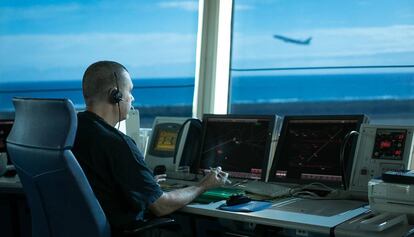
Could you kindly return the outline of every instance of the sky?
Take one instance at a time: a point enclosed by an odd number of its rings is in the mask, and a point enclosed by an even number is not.
[[[119,61],[127,67],[133,76],[140,77],[161,77],[194,76],[195,66],[196,40],[198,13],[198,1],[188,1],[127,0],[119,1],[71,1],[67,0],[55,1],[2,1],[0,3],[0,80],[8,80],[13,77],[17,80],[42,80],[79,79],[88,65],[98,60],[112,60]]]
[[[11,80],[39,80],[80,79],[85,68],[94,61],[106,59],[119,61],[126,66],[134,77],[152,78],[163,77],[194,77],[198,12],[198,1],[180,0],[106,0],[97,1],[77,0],[1,0],[0,5],[0,81]],[[397,65],[414,64],[414,2],[410,0],[312,0],[234,0],[234,20],[232,68],[248,68],[374,65]],[[312,37],[311,43],[306,46],[283,42],[273,38],[274,33],[297,39]]]
[[[311,1],[301,0],[235,0],[238,4],[243,5],[243,11],[235,11],[234,17],[233,48],[232,67],[240,69],[253,68],[308,67],[335,66],[409,65],[414,65],[414,2],[410,0],[350,0],[346,1],[334,0],[315,0]],[[289,43],[273,38],[275,34],[301,40],[312,37],[310,45],[301,45]]]

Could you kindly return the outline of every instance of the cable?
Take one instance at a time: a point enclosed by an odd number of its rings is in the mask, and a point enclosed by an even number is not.
[[[117,100],[118,112],[118,126],[117,128],[119,131],[121,119],[121,115],[120,104],[119,105],[120,101],[124,100],[121,97],[118,102]],[[118,82],[118,78],[116,72],[114,71],[113,73],[114,77],[117,90],[117,91],[121,90],[119,88]]]
[[[335,189],[328,186],[322,183],[317,182],[313,182],[313,183],[308,184],[290,188],[289,192],[289,196],[294,197],[306,198],[317,199],[330,199],[327,197],[322,197],[316,193],[305,189],[318,186],[322,187],[323,188],[318,190],[323,191],[327,191],[330,193],[327,195],[336,191]]]
[[[347,189],[347,185],[346,180],[347,180],[345,166],[345,162],[344,158],[346,146],[348,145],[348,142],[351,137],[351,136],[356,134],[359,135],[359,132],[355,131],[351,131],[347,134],[346,134],[340,148],[340,162],[342,177],[342,183],[344,187],[345,191]]]
[[[324,188],[324,190],[329,191],[331,192],[335,190],[335,189],[328,186],[322,183],[316,182],[314,182],[303,186],[302,189],[304,189],[314,186],[319,186]]]
[[[347,199],[346,197],[342,197],[340,191],[330,187],[322,183],[314,182],[316,183],[311,183],[297,188],[293,188],[289,191],[289,195],[292,197],[296,197],[305,199],[318,200],[340,200]],[[325,190],[330,192],[325,196],[321,196],[313,191],[305,190],[304,189],[308,188],[314,186],[319,186],[323,188]]]
[[[119,131],[120,127],[121,115],[121,112],[119,102],[117,103],[118,107],[118,124],[117,128]]]
[[[315,193],[310,191],[300,191],[295,193],[291,196],[296,197],[307,198],[312,197],[312,199],[317,198],[323,198],[321,197]]]

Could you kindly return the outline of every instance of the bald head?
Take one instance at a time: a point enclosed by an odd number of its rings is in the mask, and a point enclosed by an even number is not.
[[[125,86],[127,82],[127,78],[129,78],[127,69],[122,65],[116,62],[110,61],[101,61],[94,63],[87,68],[83,76],[82,86],[84,99],[87,106],[91,106],[95,104],[109,101],[109,95],[111,90],[115,88],[122,90]]]

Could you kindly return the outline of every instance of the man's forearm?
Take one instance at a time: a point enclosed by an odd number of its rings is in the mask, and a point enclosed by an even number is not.
[[[206,190],[203,186],[191,186],[164,193],[160,198],[153,203],[150,207],[151,212],[157,216],[162,216],[167,215],[183,207],[192,201],[198,196]]]

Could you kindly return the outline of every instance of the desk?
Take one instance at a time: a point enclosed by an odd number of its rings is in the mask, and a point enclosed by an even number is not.
[[[315,234],[314,236],[347,236],[351,232],[353,237],[359,235],[342,226],[356,218],[369,212],[369,207],[364,206],[362,202],[346,200],[311,200],[295,198],[288,198],[275,201],[272,208],[250,213],[230,212],[217,209],[225,201],[221,201],[209,204],[190,204],[180,210],[180,212],[192,215],[212,217],[214,218],[231,220],[260,225],[267,226],[277,227],[294,230],[298,230]],[[8,178],[0,177],[0,194],[4,195],[12,195],[12,198],[19,197],[24,203],[22,186],[17,177]],[[11,210],[12,214],[16,210],[19,216],[14,216],[12,225],[13,229],[11,236],[30,236],[30,234],[22,234],[21,232],[27,232],[30,228],[23,228],[21,223],[17,224],[14,222],[24,218],[30,225],[30,218],[26,215],[22,214],[22,207],[15,207],[23,205],[14,203],[15,210]],[[396,231],[404,233],[410,226],[404,226]],[[390,236],[385,233],[372,233],[372,236]],[[316,213],[311,210],[324,210],[321,212]],[[192,182],[185,181],[186,185],[191,185]],[[335,227],[341,227],[339,231]],[[369,236],[367,232],[363,236]]]
[[[342,212],[332,216],[326,216],[307,214],[300,212],[296,212],[279,210],[280,206],[293,201],[300,202],[303,200],[295,199],[285,199],[275,203],[272,208],[267,209],[260,211],[247,213],[223,211],[216,208],[226,201],[221,201],[209,204],[191,204],[181,209],[182,212],[212,217],[229,219],[238,221],[264,225],[305,231],[322,234],[327,236],[331,235],[334,227],[346,221],[369,211],[368,207],[362,207]],[[351,202],[346,200],[341,200],[340,202]]]
[[[391,237],[396,233],[405,233],[413,226],[409,225],[403,225],[395,226],[382,232],[357,231],[359,227],[350,226],[350,223],[355,225],[361,216],[366,217],[370,215],[370,209],[364,202],[348,200],[314,200],[295,198],[287,198],[275,201],[271,208],[255,212],[246,213],[240,212],[230,212],[216,209],[226,201],[221,201],[208,204],[190,204],[180,210],[182,212],[195,215],[212,217],[220,219],[225,219],[266,226],[278,227],[293,230],[298,230],[302,235],[294,232],[293,236],[337,236],[344,237],[348,236],[381,237]],[[192,183],[184,181],[188,185]]]
[[[271,208],[259,211],[247,213],[239,212],[232,212],[216,209],[226,201],[221,201],[209,204],[190,204],[180,210],[181,212],[198,215],[238,221],[262,225],[296,230],[300,230],[305,232],[316,233],[325,236],[332,236],[334,229],[338,225],[364,213],[369,212],[369,209],[364,202],[347,200],[314,200],[295,198],[287,198],[275,201]],[[188,185],[195,184],[188,181],[170,180],[171,183],[184,183]]]

